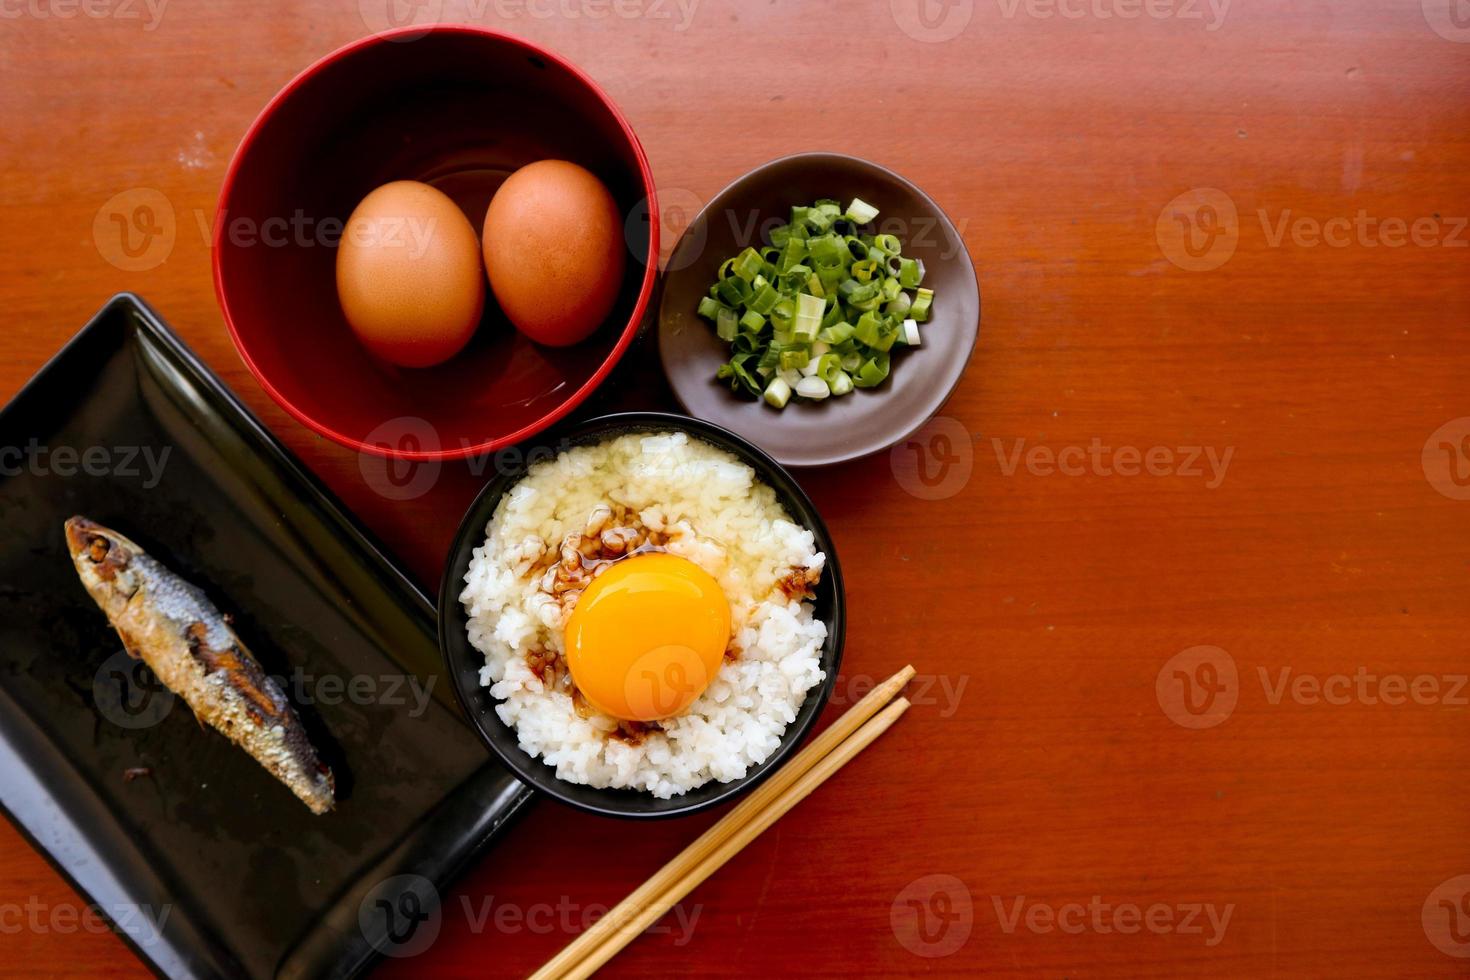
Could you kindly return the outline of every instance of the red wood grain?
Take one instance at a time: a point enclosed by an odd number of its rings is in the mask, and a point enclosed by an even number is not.
[[[1447,0],[1237,2],[1093,0],[959,0],[917,21],[914,2],[488,2],[448,1],[443,17],[502,26],[554,46],[585,67],[623,106],[651,157],[670,227],[744,169],[791,150],[834,149],[868,157],[915,179],[956,219],[980,273],[985,308],[979,345],[963,385],[944,410],[951,439],[800,477],[831,524],[847,574],[852,617],[840,701],[911,660],[927,678],[920,705],[891,733],[692,895],[664,932],[640,939],[608,967],[610,975],[867,974],[1427,976],[1467,972],[1445,927],[1470,865],[1463,787],[1470,772],[1465,677],[1470,509],[1432,432],[1470,414],[1470,228],[1470,26],[1457,28]],[[91,6],[101,16],[20,0],[0,6],[1,296],[0,395],[12,394],[114,290],[137,290],[428,583],[478,480],[452,465],[424,498],[396,503],[372,492],[372,465],[293,424],[255,385],[228,341],[211,290],[207,230],[226,160],[253,114],[303,64],[368,30],[376,3],[229,3]],[[387,975],[508,976],[527,973],[693,838],[714,816],[644,826],[608,821],[542,803],[444,898],[441,936],[426,953],[386,966]],[[115,936],[20,921],[27,902],[50,911],[83,903],[8,826],[0,826],[0,957],[12,973],[144,975]],[[160,191],[173,214],[174,243],[162,265],[132,273],[107,261],[117,246],[92,230],[111,197],[139,187]],[[1203,644],[1237,669],[1234,711],[1216,727],[1192,729],[1169,658]],[[1205,187],[1236,211],[1234,252],[1203,237],[1199,194],[1187,201],[1197,255],[1184,251],[1170,202]],[[653,367],[625,375],[605,405],[659,402]],[[1222,472],[1184,466],[1194,449],[1230,456]]]

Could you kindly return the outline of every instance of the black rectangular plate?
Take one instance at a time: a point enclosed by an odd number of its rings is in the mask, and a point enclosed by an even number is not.
[[[432,604],[340,505],[141,301],[127,294],[114,298],[0,413],[0,801],[10,818],[103,913],[155,971],[168,976],[351,976],[396,941],[383,936],[406,890],[430,901],[532,795],[488,754],[465,723],[440,666]],[[318,818],[242,750],[196,723],[189,709],[124,657],[114,631],[82,587],[67,554],[61,522],[77,512],[128,535],[234,615],[240,637],[285,688],[338,782],[338,808]],[[150,768],[152,776],[125,781],[125,769]]]

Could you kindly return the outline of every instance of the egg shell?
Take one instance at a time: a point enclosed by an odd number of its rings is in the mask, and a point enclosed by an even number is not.
[[[521,332],[540,344],[568,347],[589,337],[609,315],[620,291],[626,263],[622,216],[610,192],[594,174],[576,164],[560,160],[543,160],[522,167],[505,180],[488,206],[482,238],[484,261],[492,290],[504,314]]]
[[[386,184],[367,194],[348,219],[337,251],[336,276],[339,301],[346,319],[361,342],[376,356],[403,367],[420,368],[439,364],[458,353],[471,338],[481,318],[486,294],[478,241],[471,223],[449,197],[425,183],[403,180]]]

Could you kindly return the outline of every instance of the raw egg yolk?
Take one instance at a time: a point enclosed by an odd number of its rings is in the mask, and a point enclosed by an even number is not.
[[[730,637],[730,606],[714,578],[690,560],[664,553],[637,555],[618,562],[596,577],[581,594],[565,629],[566,659],[574,681],[584,698],[600,711],[623,720],[652,721],[680,714],[703,692],[718,671]]]

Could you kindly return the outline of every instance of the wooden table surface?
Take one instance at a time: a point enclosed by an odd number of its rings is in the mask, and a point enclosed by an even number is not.
[[[784,152],[828,148],[868,157],[913,178],[955,218],[980,274],[985,306],[981,338],[961,387],[915,446],[800,478],[829,521],[847,572],[851,622],[838,703],[910,660],[923,675],[904,723],[718,874],[610,966],[609,975],[866,974],[1421,976],[1465,973],[1470,961],[1470,761],[1466,594],[1470,581],[1470,22],[1452,0],[875,0],[739,3],[734,0],[429,0],[443,18],[504,27],[556,48],[586,68],[624,108],[650,156],[672,231],[729,178]],[[175,0],[3,0],[0,4],[0,269],[0,396],[8,397],[116,290],[142,293],[270,426],[427,582],[435,581],[453,529],[477,482],[449,466],[429,495],[405,504],[376,496],[357,457],[296,425],[256,385],[230,344],[211,290],[207,233],[225,165],[252,116],[302,65],[385,22],[385,0],[332,3]],[[388,963],[386,975],[523,975],[695,837],[714,817],[632,826],[541,802],[445,897],[441,936],[419,957]],[[146,970],[112,934],[19,923],[19,907],[80,908],[84,902],[5,824],[0,844],[0,971],[141,976]],[[124,269],[108,217],[142,187],[165,199],[175,241],[155,268]],[[663,396],[614,392],[614,403]]]

